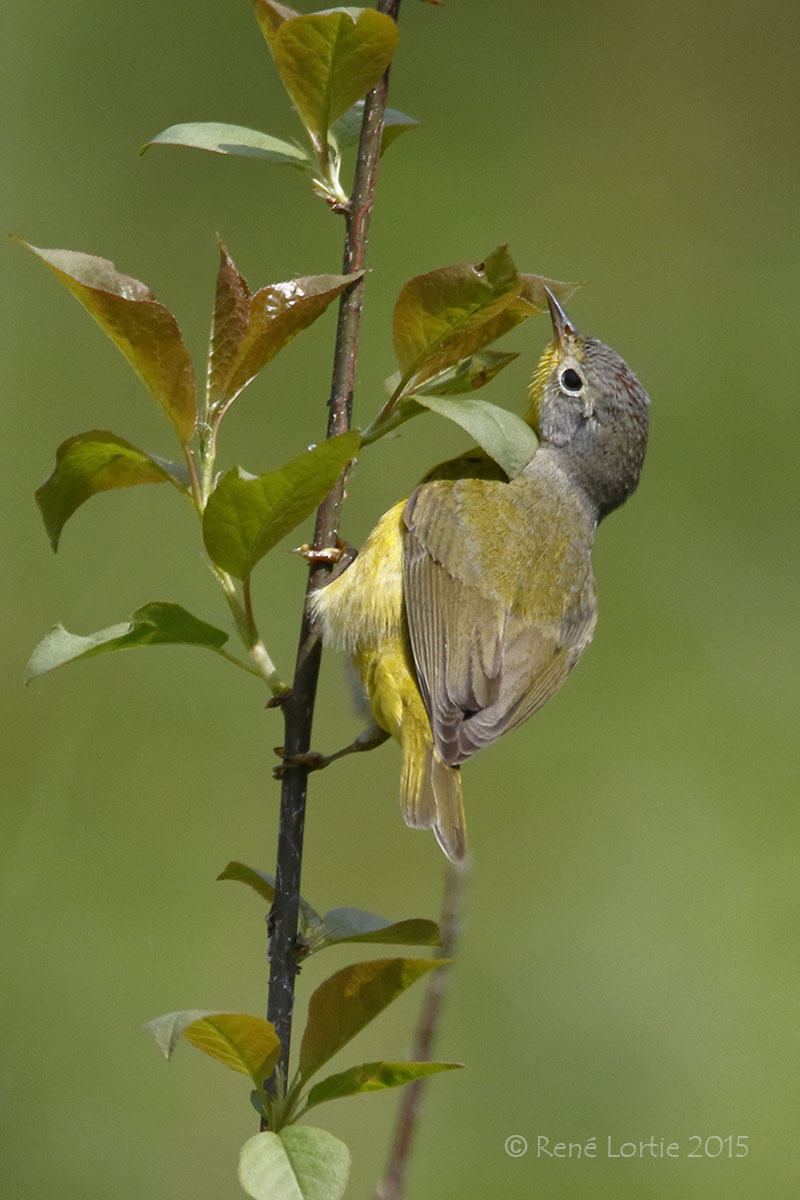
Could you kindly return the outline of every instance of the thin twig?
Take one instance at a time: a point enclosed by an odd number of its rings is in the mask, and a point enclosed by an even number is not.
[[[395,1127],[395,1135],[384,1177],[375,1192],[373,1200],[402,1200],[405,1187],[405,1178],[427,1078],[419,1078],[405,1088]],[[427,1061],[431,1059],[449,979],[450,967],[444,966],[434,970],[430,976],[415,1036],[412,1052],[412,1061]],[[442,945],[435,953],[449,959],[454,957],[460,929],[464,866],[448,863],[446,867],[440,926]]]
[[[287,1079],[296,971],[296,944],[308,771],[302,767],[287,766],[282,785],[274,903],[271,911],[270,972],[267,1013],[280,1038],[282,1050],[278,1069]],[[366,99],[353,187],[346,222],[343,273],[347,274],[364,269],[383,127],[389,69]],[[329,406],[327,437],[346,431],[350,424],[364,284],[363,278],[341,295]],[[293,685],[283,707],[285,726],[284,746],[286,758],[309,751],[321,651],[321,645],[311,629],[304,605]],[[318,510],[314,540],[314,549],[331,548],[337,541],[344,486],[343,476]],[[323,584],[328,567],[316,566],[309,573],[308,590]],[[378,9],[396,20],[401,0],[381,0]]]

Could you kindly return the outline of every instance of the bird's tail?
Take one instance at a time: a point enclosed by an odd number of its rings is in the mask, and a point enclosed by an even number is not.
[[[406,824],[415,828],[432,828],[441,848],[452,862],[462,861],[466,852],[466,836],[460,768],[448,766],[440,760],[431,742],[429,729],[421,728],[414,722],[405,719],[402,729],[401,807]]]

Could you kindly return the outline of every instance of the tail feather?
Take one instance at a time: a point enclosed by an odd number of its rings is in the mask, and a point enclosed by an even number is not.
[[[432,828],[439,844],[448,858],[455,862],[463,860],[466,850],[465,816],[463,807],[460,768],[447,766],[438,757],[428,737],[403,725],[403,756],[400,799],[403,815],[407,825],[414,828]]]
[[[435,798],[436,816],[433,828],[437,841],[448,858],[454,862],[462,862],[466,853],[466,833],[460,768],[447,766],[439,760],[434,751],[430,751],[431,766],[430,771]]]

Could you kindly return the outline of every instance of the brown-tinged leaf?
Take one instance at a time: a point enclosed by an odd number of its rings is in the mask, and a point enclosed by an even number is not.
[[[459,263],[422,274],[411,279],[402,288],[395,305],[393,335],[394,348],[403,378],[421,382],[484,346],[483,330],[490,321],[519,295],[521,278],[505,246],[499,247],[480,263]]]
[[[207,388],[209,405],[213,405],[219,397],[224,396],[239,349],[247,333],[250,316],[251,293],[245,279],[236,268],[224,244],[219,241],[220,259],[216,286],[215,303],[210,344]]]
[[[506,246],[499,246],[479,264],[459,263],[414,277],[405,284],[398,297],[394,317],[394,344],[406,394],[413,394],[423,382],[445,371],[477,352],[532,315],[546,310],[546,285],[559,297],[569,294],[576,285],[562,283],[535,275],[519,275]]]
[[[120,272],[110,260],[79,252],[57,249],[43,249],[22,242],[52,270],[55,275],[81,303],[120,350],[145,383],[172,423],[183,445],[191,441],[196,421],[196,398],[194,369],[175,318],[154,296],[144,283]]]
[[[363,271],[347,275],[321,275],[300,277],[284,282],[268,285],[252,295],[244,278],[237,270],[225,247],[221,245],[209,371],[209,405],[227,407],[268,362],[298,334],[311,325],[346,288],[362,277]]]

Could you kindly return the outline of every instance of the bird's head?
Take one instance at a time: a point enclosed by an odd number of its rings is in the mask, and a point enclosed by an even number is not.
[[[586,491],[601,517],[616,508],[636,489],[644,460],[648,431],[648,396],[632,371],[617,353],[597,339],[580,334],[555,297],[547,291],[554,334],[552,343],[545,349],[531,384],[526,419],[543,442],[543,448],[551,447],[568,474]]]

